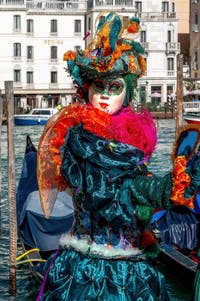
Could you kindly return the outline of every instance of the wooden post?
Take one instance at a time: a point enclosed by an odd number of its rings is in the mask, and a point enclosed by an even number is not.
[[[2,135],[2,131],[3,115],[3,100],[1,90],[0,91],[0,159],[1,157],[1,147]],[[1,158],[0,161],[0,225],[1,223],[1,206],[2,190],[2,173]]]
[[[177,94],[176,92],[177,98],[177,104],[176,121],[176,137],[179,129],[182,125],[183,104],[183,55],[179,54],[178,53],[177,60]]]
[[[10,245],[9,268],[10,266],[9,273],[9,280],[10,280],[9,284],[10,294],[14,296],[16,295],[16,267],[15,262],[16,264],[17,246],[17,231],[16,208],[16,187],[15,164],[14,141],[14,125],[13,118],[14,106],[13,83],[12,81],[5,81],[5,92],[7,107],[7,115],[8,113],[7,122],[7,130],[8,152],[8,198],[9,218],[10,240]]]

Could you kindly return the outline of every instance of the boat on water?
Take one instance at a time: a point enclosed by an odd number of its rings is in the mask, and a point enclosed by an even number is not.
[[[40,272],[41,267],[49,256],[58,249],[60,236],[65,228],[67,233],[71,227],[73,222],[74,212],[71,194],[67,191],[58,193],[57,199],[51,215],[49,219],[45,218],[41,207],[36,173],[37,159],[37,151],[29,136],[27,136],[24,159],[20,178],[17,190],[16,200],[18,235],[25,255],[19,257],[20,263],[22,258],[29,262],[32,272],[39,280],[43,280],[43,276]]]
[[[183,117],[184,121],[188,124],[191,124],[200,125],[200,101],[191,101],[189,102],[184,102],[183,105]]]
[[[45,125],[48,120],[50,117],[58,112],[58,109],[56,108],[35,108],[31,110],[30,113],[26,114],[20,114],[14,115],[14,124],[17,125],[22,125],[26,126],[31,125]]]
[[[200,113],[198,114],[187,114],[183,115],[184,121],[188,124],[193,124],[200,125]]]
[[[44,263],[59,247],[59,240],[65,228],[67,233],[73,224],[74,212],[71,195],[69,191],[59,193],[50,218],[46,219],[43,214],[40,202],[36,172],[37,160],[37,151],[32,142],[29,136],[27,136],[24,158],[21,175],[18,186],[16,200],[17,206],[18,235],[25,253],[19,258],[25,257],[30,264],[31,269],[34,275],[42,282],[44,275],[40,272]],[[196,208],[195,212],[183,207],[171,210],[164,210],[156,212],[153,216],[151,223],[151,227],[160,244],[161,254],[168,258],[173,264],[175,263],[194,275],[198,266],[198,249],[200,245],[199,231],[200,227],[200,195],[198,200],[199,204]]]

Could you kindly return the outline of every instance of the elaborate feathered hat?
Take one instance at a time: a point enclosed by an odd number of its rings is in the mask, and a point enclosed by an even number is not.
[[[124,17],[110,11],[103,19],[101,13],[97,20],[98,23],[96,32],[92,41],[87,49],[83,50],[78,50],[77,52],[69,50],[64,54],[64,58],[67,62],[67,70],[79,87],[83,87],[85,82],[87,82],[99,77],[105,77],[113,75],[119,76],[123,76],[128,85],[127,86],[131,92],[136,85],[137,79],[145,73],[146,67],[146,62],[142,55],[144,50],[140,43],[130,38],[140,30],[140,22],[138,18],[134,17],[130,18]],[[133,95],[129,95],[130,98]]]

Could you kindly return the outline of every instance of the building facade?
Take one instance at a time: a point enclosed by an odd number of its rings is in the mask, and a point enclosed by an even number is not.
[[[20,108],[54,106],[60,103],[66,105],[73,101],[74,88],[72,80],[66,73],[66,64],[63,60],[63,55],[66,50],[79,48],[84,49],[90,41],[95,32],[95,19],[102,10],[113,10],[124,16],[139,16],[141,23],[141,32],[135,38],[143,44],[145,51],[145,56],[147,63],[147,70],[145,76],[138,81],[138,85],[136,98],[139,103],[154,103],[156,107],[164,105],[169,97],[176,92],[176,64],[177,55],[180,51],[180,45],[178,41],[178,21],[174,2],[154,0],[150,1],[118,0],[76,0],[61,1],[47,0],[41,1],[19,0],[0,0],[0,37],[1,41],[0,56],[0,88],[4,94],[4,81],[9,80],[13,81],[16,109]],[[90,32],[90,37],[84,41],[84,36]]]
[[[60,2],[56,1],[37,1],[15,0],[4,0],[0,2],[0,38],[2,47],[0,49],[0,88],[4,90],[4,81],[11,80],[14,82],[14,87],[15,103],[17,107],[39,107],[54,106],[61,102],[65,105],[72,101],[72,97],[74,90],[72,82],[65,72],[66,62],[63,61],[63,54],[67,49],[84,48],[85,46],[83,39],[85,29],[84,24],[87,2],[83,0],[74,2],[64,1]]]
[[[191,79],[197,80],[200,81],[200,0],[190,0],[190,70],[191,68],[190,73]]]
[[[190,2],[187,0],[175,0],[176,9],[176,13],[178,20],[178,40],[180,43],[180,45],[181,51],[184,57],[184,63],[187,64],[189,63],[189,43],[190,37],[189,39],[190,33]]]

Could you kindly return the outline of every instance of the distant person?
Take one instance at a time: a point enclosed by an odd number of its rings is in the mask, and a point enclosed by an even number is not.
[[[63,109],[62,108],[62,105],[63,104],[59,103],[56,108],[59,110]]]

